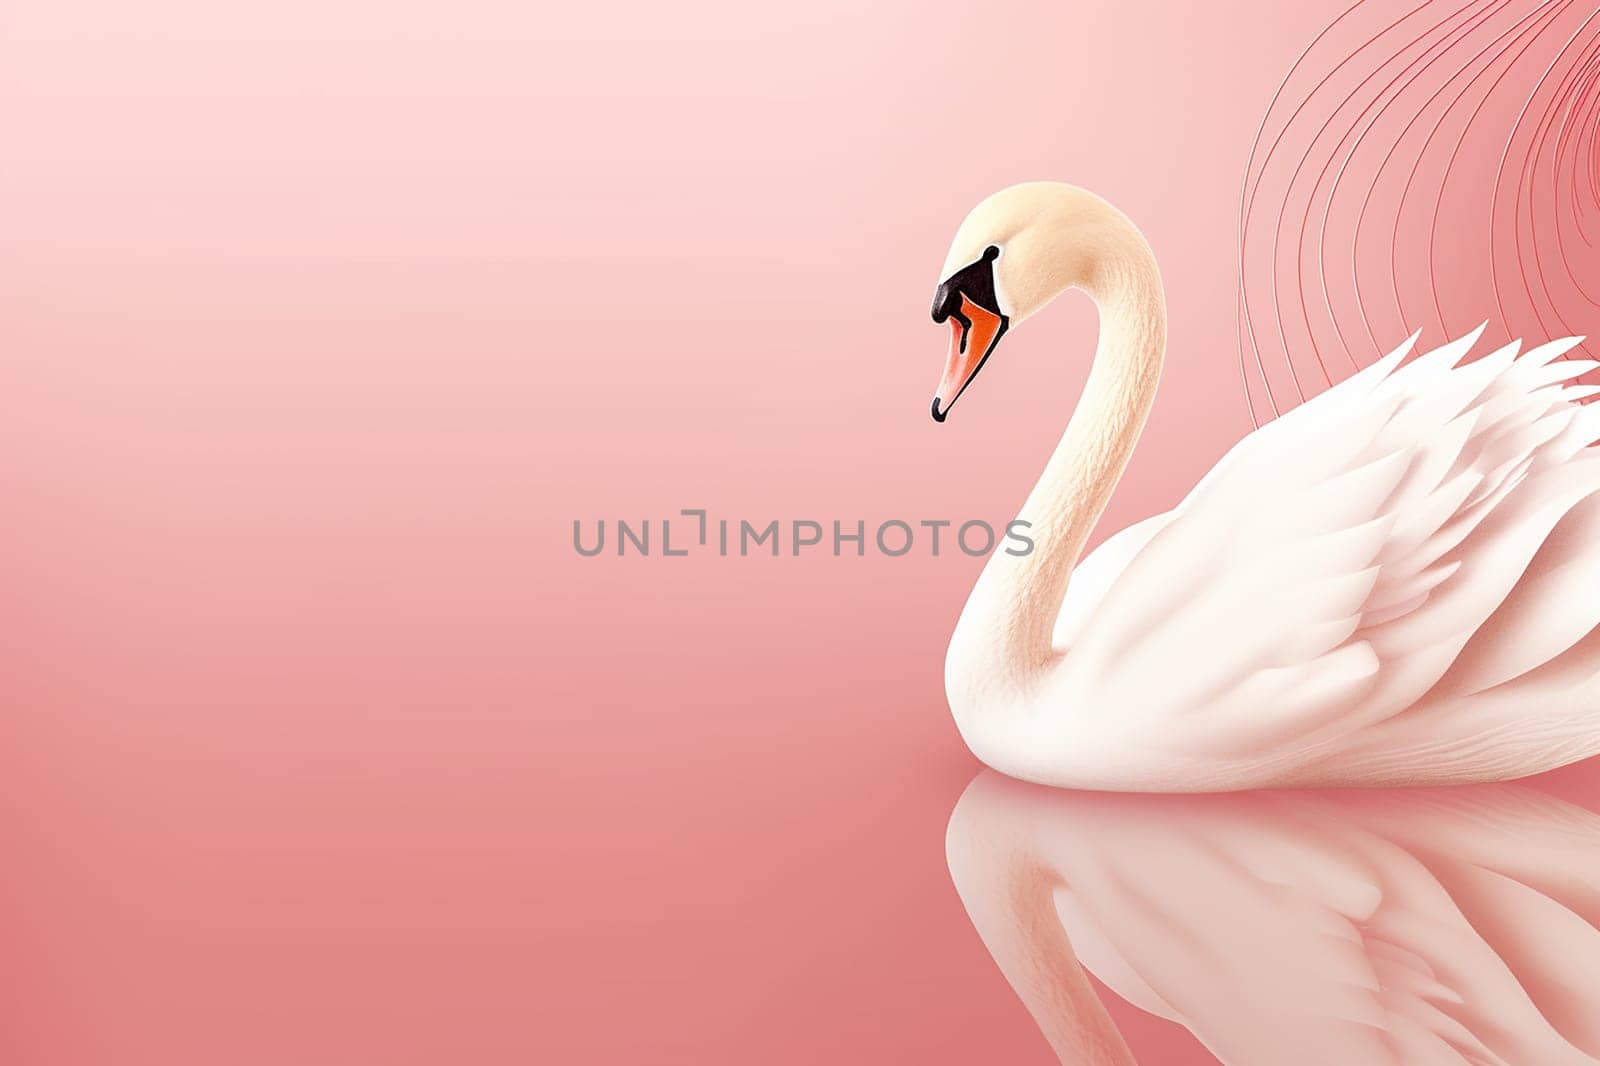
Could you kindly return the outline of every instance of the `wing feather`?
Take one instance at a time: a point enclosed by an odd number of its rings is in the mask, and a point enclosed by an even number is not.
[[[1083,1061],[1086,1035],[1093,1031],[1067,983],[1087,970],[1120,1000],[1186,1027],[1220,1061],[1243,1066],[1591,1066],[1600,1061],[1600,1022],[1588,993],[1600,955],[1600,819],[1590,812],[1515,786],[1404,792],[1262,793],[1176,799],[1030,788],[990,774],[970,785],[951,818],[948,851],[952,878],[985,944],[1066,1063]]]
[[[1557,523],[1600,490],[1600,454],[1584,451],[1600,437],[1600,409],[1577,406],[1593,390],[1570,382],[1600,364],[1559,358],[1579,342],[1571,337],[1519,353],[1515,343],[1467,363],[1481,328],[1406,363],[1415,336],[1378,363],[1242,440],[1143,543],[1119,554],[1120,573],[1097,576],[1094,603],[1077,603],[1060,671],[1067,684],[1148,728],[1148,743],[1218,756],[1261,757],[1265,743],[1281,758],[1310,757],[1340,735],[1402,712],[1444,677],[1472,638],[1486,624],[1504,603],[1512,620],[1550,613],[1562,581],[1600,582],[1600,535],[1543,557],[1526,589],[1517,586]],[[1451,680],[1460,689],[1497,684],[1562,652],[1600,624],[1600,597],[1591,608],[1561,611],[1562,623],[1535,626]]]

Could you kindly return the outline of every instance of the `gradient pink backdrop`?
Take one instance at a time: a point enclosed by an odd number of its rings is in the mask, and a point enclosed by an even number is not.
[[[0,1058],[17,1065],[1050,1062],[1044,1042],[985,954],[948,882],[941,839],[951,806],[976,768],[951,725],[940,688],[944,643],[980,562],[965,557],[581,559],[571,549],[572,519],[658,518],[696,505],[733,519],[1010,518],[1066,417],[1093,341],[1093,310],[1078,299],[1027,325],[943,427],[926,415],[945,340],[926,309],[952,229],[977,198],[1016,179],[1071,179],[1112,197],[1145,228],[1168,274],[1171,366],[1145,444],[1107,518],[1112,528],[1168,505],[1249,426],[1233,363],[1233,239],[1243,155],[1276,79],[1339,4],[751,4],[283,3],[249,9],[189,1],[25,0],[0,13],[0,588],[5,803]],[[1176,1063],[1196,1054],[1189,1036],[1118,1006],[1135,1052]]]

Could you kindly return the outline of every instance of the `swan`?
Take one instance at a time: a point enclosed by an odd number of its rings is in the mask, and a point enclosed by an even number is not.
[[[1182,1026],[1225,1066],[1468,1066],[1593,1066],[1600,1063],[1600,996],[1593,979],[1600,956],[1600,816],[1521,784],[1480,784],[1447,789],[1244,793],[1196,797],[1069,792],[1025,784],[985,770],[968,787],[951,815],[946,840],[949,874],[981,940],[1063,1063],[1079,1066],[1134,1066],[1134,1025],[1119,1027],[1089,977],[1111,992],[1110,1007],[1130,1019],[1116,999]],[[1196,1062],[1198,1049],[1183,1057],[1147,1046],[1145,1061]],[[1150,1043],[1167,1034],[1141,1030]]]
[[[1509,780],[1600,752],[1600,449],[1600,409],[1577,402],[1598,390],[1573,383],[1596,362],[1560,358],[1583,339],[1554,340],[1519,356],[1516,343],[1466,363],[1484,327],[1406,363],[1416,334],[1383,359],[1240,440],[1176,507],[1118,532],[1078,560],[1132,453],[1156,393],[1167,341],[1162,283],[1153,252],[1134,223],[1101,197],[1065,183],[1037,182],[1010,187],[981,202],[958,228],[934,297],[933,320],[950,326],[950,349],[931,413],[943,423],[1003,337],[1066,290],[1081,289],[1098,305],[1100,326],[1095,356],[1075,412],[1017,518],[1031,525],[1033,552],[991,554],[955,627],[945,663],[945,690],[961,736],[980,761],[1011,776],[1056,786],[1125,791],[1219,791],[1274,786],[1372,786]]]

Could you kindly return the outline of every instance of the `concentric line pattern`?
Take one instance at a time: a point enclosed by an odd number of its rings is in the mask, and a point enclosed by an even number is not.
[[[1236,312],[1241,382],[1257,426],[1370,363],[1420,327],[1423,350],[1489,320],[1490,340],[1526,339],[1529,343],[1596,331],[1600,308],[1600,11],[1593,0],[1360,0],[1327,26],[1300,55],[1269,104],[1250,150],[1240,194]]]

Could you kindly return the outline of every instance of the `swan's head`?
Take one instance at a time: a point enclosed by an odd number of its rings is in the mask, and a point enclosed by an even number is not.
[[[1065,290],[1082,281],[1096,225],[1111,208],[1102,199],[1074,186],[1053,182],[1033,182],[1013,186],[988,197],[973,209],[958,229],[934,296],[931,314],[935,323],[950,323],[951,334],[947,360],[931,409],[934,420],[941,422],[993,352],[1002,336]]]

